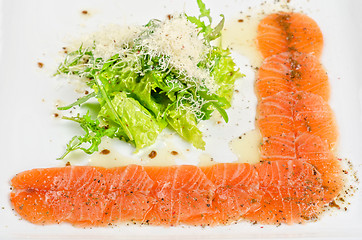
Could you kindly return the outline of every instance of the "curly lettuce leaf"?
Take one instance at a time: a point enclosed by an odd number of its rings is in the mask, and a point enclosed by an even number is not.
[[[189,142],[195,147],[199,149],[205,149],[205,143],[203,139],[202,138],[202,132],[197,128],[197,124],[195,116],[193,113],[183,109],[176,109],[172,108],[174,109],[169,109],[167,113],[166,119],[169,125],[182,137]]]
[[[68,53],[64,61],[58,67],[57,72],[53,75],[63,74],[67,74],[76,75],[80,77],[86,77],[90,79],[90,80],[101,70],[101,66],[104,59],[94,57],[93,52],[95,45],[91,48],[83,48],[83,44],[76,50]],[[91,81],[87,84],[92,86],[93,82]]]
[[[111,102],[115,109],[117,113],[122,119],[125,124],[133,137],[132,141],[135,146],[137,150],[153,144],[156,140],[159,134],[166,126],[165,122],[161,120],[157,120],[151,113],[136,100],[127,96],[125,92],[120,92],[115,94]],[[117,121],[116,117],[110,109],[108,105],[104,105],[101,109],[99,113],[98,117],[104,119],[104,121],[111,120],[116,123]]]
[[[161,104],[160,105],[152,95],[152,91],[156,88],[152,78],[151,73],[148,73],[143,76],[141,76],[135,71],[134,67],[125,66],[121,68],[105,68],[102,72],[99,77],[103,79],[103,81],[106,91],[110,94],[121,92],[127,92],[130,96],[138,101],[146,108],[156,117],[158,118],[161,114],[164,108]]]
[[[234,84],[236,79],[245,76],[242,74],[240,74],[239,70],[230,55],[230,49],[223,49],[214,47],[205,60],[205,61],[199,63],[199,68],[208,68],[208,64],[211,62],[215,63],[211,69],[211,74],[214,78],[215,82],[219,87],[216,93],[216,98],[219,97],[224,98],[229,102],[231,102],[234,90]],[[230,103],[222,108],[228,108],[231,106]]]
[[[236,65],[230,55],[230,50],[228,49],[224,50],[219,48],[216,51],[220,56],[211,73],[214,77],[215,81],[219,86],[219,88],[216,93],[219,97],[225,97],[230,103],[232,98],[234,90],[234,84],[236,79],[244,76],[239,71],[236,66]]]

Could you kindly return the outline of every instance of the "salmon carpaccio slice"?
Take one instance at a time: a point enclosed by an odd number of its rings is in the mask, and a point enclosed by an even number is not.
[[[314,134],[304,133],[296,136],[293,132],[288,134],[278,135],[265,138],[263,140],[261,148],[261,161],[297,160],[305,161],[314,166],[321,175],[322,180],[322,184],[325,194],[323,202],[328,203],[339,194],[344,184],[342,176],[342,169],[339,161],[330,150],[327,143]]]
[[[260,101],[257,108],[258,115],[257,122],[258,126],[263,137],[268,138],[272,136],[282,136],[293,132],[295,136],[301,133],[309,133],[317,136],[328,143],[329,148],[332,149],[335,147],[338,137],[337,128],[333,112],[327,102],[326,102],[318,95],[301,91],[297,92],[279,92],[271,96],[265,98]]]
[[[244,218],[263,224],[300,223],[317,217],[320,212],[323,205],[323,200],[324,192],[322,186],[322,181],[320,173],[310,164],[305,161],[297,160],[281,160],[277,161],[270,161],[262,162],[256,165],[259,177],[260,185],[260,189],[263,193],[260,208],[256,211],[250,211],[244,215]]]
[[[256,41],[259,49],[265,59],[258,71],[258,76],[255,87],[259,100],[257,111],[257,124],[263,138],[261,145],[261,161],[272,165],[287,161],[297,163],[309,164],[314,167],[313,172],[320,177],[317,188],[324,192],[322,198],[313,190],[304,192],[306,200],[310,196],[310,205],[299,204],[297,208],[301,206],[305,209],[316,209],[314,216],[310,210],[305,214],[285,214],[285,211],[278,211],[278,206],[284,204],[285,197],[289,197],[290,192],[285,192],[281,190],[288,185],[278,182],[265,186],[261,180],[261,188],[268,186],[271,187],[271,194],[265,194],[262,203],[261,208],[258,212],[248,214],[252,220],[270,223],[278,223],[281,217],[287,222],[298,222],[289,216],[298,216],[302,219],[310,219],[315,217],[318,213],[319,206],[330,202],[339,194],[344,186],[341,165],[333,153],[338,137],[337,128],[333,112],[328,103],[330,89],[327,75],[319,61],[323,46],[323,36],[317,24],[307,16],[299,13],[291,13],[279,12],[266,17],[259,23]],[[293,198],[303,195],[303,190],[299,192],[296,187]],[[264,168],[259,171],[259,176],[262,180]],[[290,205],[290,212],[296,209],[296,206]],[[309,184],[311,180],[304,179],[304,184]],[[267,181],[272,181],[267,175]],[[273,184],[279,187],[274,189]]]
[[[14,205],[14,209],[25,219],[31,222],[39,224],[70,222],[76,225],[104,225],[115,222],[124,221],[129,221],[133,219],[142,219],[146,212],[151,206],[150,192],[154,183],[148,176],[143,167],[135,165],[128,165],[130,166],[110,169],[96,167],[70,167],[58,168],[38,169],[22,172],[12,179],[11,183],[14,189],[11,195],[11,201]]]
[[[154,182],[155,186],[152,190],[151,195],[155,198],[154,204],[143,220],[144,221],[150,224],[159,225],[168,225],[170,226],[177,225],[182,222],[186,222],[190,218],[202,216],[200,215],[212,214],[214,211],[211,206],[215,190],[215,186],[198,167],[189,165],[180,165],[182,166],[160,167],[147,167],[146,170],[148,174]]]
[[[321,54],[323,47],[323,36],[319,27],[315,21],[309,17],[301,13],[285,12],[280,12],[278,13],[270,14],[261,21],[258,26],[256,39],[258,48],[264,58],[277,54],[290,51],[295,51],[305,53],[313,53],[318,59]]]
[[[278,54],[269,57],[264,60],[263,63],[259,69],[257,79],[255,85],[256,87],[256,91],[260,98],[268,97],[282,91],[285,92],[294,92],[303,91],[316,94],[322,97],[326,101],[328,101],[330,92],[328,77],[326,72],[315,55],[295,52],[286,52]]]
[[[313,196],[321,200],[325,196],[320,183],[320,174],[308,163],[304,161],[273,161],[269,167],[265,168],[263,163],[253,166],[246,163],[234,164],[230,163],[201,168],[187,165],[166,167],[145,167],[134,165],[109,169],[98,167],[71,167],[29,170],[19,174],[12,179],[13,190],[10,198],[15,210],[25,219],[35,224],[45,224],[67,222],[80,226],[100,226],[131,221],[155,225],[174,226],[182,223],[194,225],[209,225],[224,224],[239,220],[246,215],[251,219],[254,212],[258,212],[270,196],[275,197],[276,191],[274,179],[281,186],[285,183],[285,187],[278,189],[287,192],[299,192],[313,191]],[[302,221],[300,216],[313,216],[317,210],[306,205],[311,200],[310,195],[303,200],[301,196],[292,196],[284,199],[278,209],[288,214],[288,219],[283,214],[277,217],[279,222],[289,223]],[[282,172],[281,179],[272,178],[271,183],[267,184],[266,176],[274,176],[277,172]],[[298,210],[290,211],[284,207],[299,206]],[[309,187],[309,182],[313,184],[313,188]],[[308,184],[303,183],[304,179]]]
[[[201,169],[216,187],[215,194],[212,204],[215,211],[214,214],[205,215],[199,219],[193,219],[191,220],[199,222],[203,225],[229,224],[242,218],[242,216],[248,212],[257,210],[260,206],[260,201],[262,196],[262,192],[260,192],[260,187],[258,174],[254,166],[247,163],[243,164],[235,163],[225,163],[223,164],[218,164],[208,167],[202,167]]]

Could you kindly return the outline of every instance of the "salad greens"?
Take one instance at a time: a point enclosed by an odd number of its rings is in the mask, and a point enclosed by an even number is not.
[[[212,41],[220,37],[224,22],[224,17],[213,29],[210,11],[201,0],[197,0],[201,14],[197,17],[189,16],[185,14],[170,17],[164,21],[153,20],[141,27],[135,38],[123,43],[118,52],[114,52],[110,59],[95,55],[96,41],[91,48],[81,46],[75,51],[68,53],[63,63],[58,67],[57,74],[75,75],[87,79],[87,83],[92,92],[69,105],[57,109],[65,110],[82,105],[91,99],[97,100],[99,107],[96,118],[92,118],[89,111],[84,115],[79,114],[75,117],[62,117],[65,119],[77,122],[86,133],[82,136],[75,136],[70,141],[65,152],[59,159],[63,159],[70,152],[78,149],[90,154],[97,151],[102,137],[118,138],[134,145],[137,150],[153,144],[164,128],[169,127],[173,129],[181,136],[197,148],[204,149],[205,143],[202,138],[202,133],[197,126],[200,121],[209,119],[214,110],[218,111],[227,123],[228,116],[225,110],[231,106],[230,102],[234,91],[234,83],[236,78],[242,76],[238,71],[228,49],[222,49],[211,44]],[[172,42],[172,37],[167,31],[177,23],[194,31],[186,34],[189,38],[180,42]],[[166,36],[166,43],[171,42],[168,47],[163,48],[158,40],[158,36]],[[180,51],[187,47],[188,43],[192,51]],[[174,39],[178,40],[186,37],[176,35]],[[180,29],[173,29],[176,33]],[[180,49],[175,48],[180,44]]]

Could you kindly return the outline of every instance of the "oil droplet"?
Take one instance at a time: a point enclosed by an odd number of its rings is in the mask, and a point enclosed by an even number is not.
[[[259,131],[260,130],[255,129],[245,133],[241,136],[234,139],[230,142],[230,147],[233,153],[237,155],[238,159],[237,163],[238,162],[254,164],[260,162],[260,152],[259,148],[261,140],[261,135]]]

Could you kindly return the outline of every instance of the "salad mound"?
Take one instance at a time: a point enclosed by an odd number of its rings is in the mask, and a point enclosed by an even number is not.
[[[189,16],[183,13],[167,17],[164,21],[153,19],[143,26],[132,28],[129,35],[120,41],[117,39],[117,47],[107,56],[98,54],[102,47],[95,39],[91,47],[80,46],[77,50],[68,53],[63,63],[58,67],[57,74],[74,75],[87,79],[87,84],[92,91],[72,104],[57,109],[64,110],[83,104],[92,98],[97,100],[98,107],[97,118],[92,117],[89,110],[86,114],[62,118],[77,122],[86,133],[82,136],[74,136],[67,145],[67,149],[60,159],[64,158],[69,152],[79,149],[89,154],[97,151],[102,137],[117,138],[133,144],[137,150],[153,144],[164,128],[169,127],[173,129],[196,148],[204,149],[205,143],[202,137],[202,133],[197,126],[200,121],[209,119],[214,111],[218,111],[227,123],[228,117],[225,110],[231,106],[230,102],[233,94],[235,79],[241,76],[228,50],[213,45],[212,41],[220,37],[224,22],[224,18],[213,28],[210,13],[201,0],[197,1],[201,14],[197,17]]]

